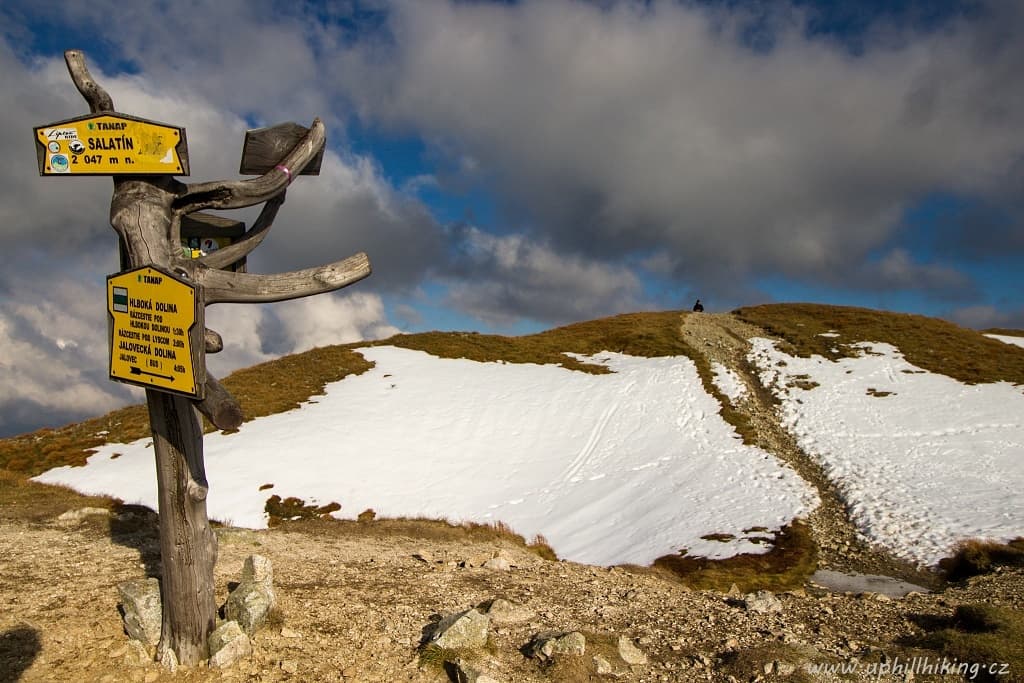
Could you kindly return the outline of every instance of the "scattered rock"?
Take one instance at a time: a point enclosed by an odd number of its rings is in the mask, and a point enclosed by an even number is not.
[[[288,627],[283,627],[280,632],[281,637],[290,639],[294,639],[301,638],[301,634],[298,632]]]
[[[495,626],[516,624],[526,622],[536,616],[534,611],[524,606],[516,604],[503,598],[495,598],[485,612]]]
[[[153,662],[153,657],[148,649],[143,643],[138,640],[133,639],[129,641],[126,651],[124,654],[124,660],[125,665],[131,667],[144,666]]]
[[[600,655],[594,655],[593,661],[597,675],[607,675],[612,674],[614,670],[611,664],[607,659]]]
[[[471,609],[466,611],[452,614],[442,619],[437,625],[428,642],[446,649],[470,649],[483,647],[487,641],[490,618],[476,609]]]
[[[127,634],[133,639],[154,648],[160,640],[162,624],[162,607],[159,581],[155,578],[150,578],[125,581],[118,585],[118,591],[124,613],[124,623]]]
[[[82,522],[86,517],[93,516],[101,516],[110,517],[110,512],[107,508],[91,507],[85,507],[75,510],[68,510],[57,517],[57,522],[66,525],[72,525]]]
[[[618,640],[618,652],[623,661],[630,665],[645,665],[649,662],[646,654],[636,647],[632,640],[624,636],[620,636]]]
[[[236,621],[247,634],[253,634],[265,621],[270,611],[276,604],[276,597],[272,586],[273,578],[272,566],[269,559],[258,555],[251,555],[245,560],[241,582],[230,594],[225,606],[225,615],[228,621]]]
[[[176,673],[178,666],[178,661],[175,652],[168,648],[162,654],[160,660],[160,664],[172,674]]]
[[[243,658],[249,657],[252,653],[251,641],[236,621],[226,621],[219,625],[210,635],[208,641],[210,653],[209,666],[213,668],[225,668]]]
[[[245,561],[243,565],[242,578],[242,582],[252,582],[269,586],[273,583],[273,571],[271,561],[267,558],[260,555],[251,555]]]
[[[790,676],[795,673],[797,669],[796,665],[787,661],[775,661],[775,672],[781,677],[785,678]]]
[[[531,656],[545,661],[559,655],[569,655],[582,656],[586,650],[586,639],[584,635],[576,630],[569,632],[548,632],[536,634],[528,647]]]
[[[775,595],[768,591],[764,590],[760,590],[755,593],[748,594],[744,596],[743,603],[748,611],[756,613],[760,613],[764,614],[781,612],[783,608],[781,601]]]
[[[453,662],[445,662],[445,669],[451,679],[456,683],[498,683],[498,681],[480,670],[461,659],[457,659]]]
[[[482,566],[487,569],[502,571],[508,571],[511,569],[511,565],[508,560],[503,557],[494,557],[487,560]]]
[[[464,567],[469,568],[476,568],[483,567],[489,560],[493,558],[493,553],[482,553],[465,558],[460,564]]]
[[[281,668],[283,672],[292,675],[296,674],[298,671],[298,663],[294,660],[283,660],[281,663]]]

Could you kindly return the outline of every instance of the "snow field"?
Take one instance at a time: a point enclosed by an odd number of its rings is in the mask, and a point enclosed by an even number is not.
[[[684,357],[640,358],[605,352],[594,358],[614,372],[596,376],[549,365],[490,363],[436,358],[425,353],[391,347],[371,347],[358,350],[377,365],[366,373],[337,382],[297,410],[253,420],[232,435],[210,434],[205,437],[205,458],[210,486],[208,515],[242,527],[265,527],[264,503],[270,495],[295,496],[320,504],[336,501],[342,505],[339,517],[352,518],[369,507],[382,516],[436,516],[455,521],[503,521],[528,538],[541,533],[563,559],[595,564],[647,563],[685,547],[690,554],[717,557],[767,550],[745,539],[764,535],[749,528],[778,529],[817,506],[816,492],[768,452],[748,446],[720,416],[718,403],[704,391],[693,362]],[[106,444],[81,468],[57,468],[37,477],[39,481],[69,485],[83,492],[109,494],[156,508],[155,472],[149,439],[129,444]],[[733,534],[737,540],[725,543],[700,539],[711,533]]]

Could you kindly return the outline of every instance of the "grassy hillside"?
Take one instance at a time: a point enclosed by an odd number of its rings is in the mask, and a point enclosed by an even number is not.
[[[978,333],[937,319],[854,308],[806,304],[780,304],[740,308],[734,314],[784,340],[790,351],[803,355],[815,353],[834,359],[856,353],[846,345],[859,341],[883,341],[899,347],[914,365],[970,383],[1004,380],[1024,384],[1024,352]],[[684,313],[671,311],[626,314],[564,326],[536,334],[514,337],[461,332],[432,332],[396,336],[376,343],[424,351],[440,357],[519,363],[551,363],[582,372],[605,373],[606,367],[582,363],[563,354],[567,352],[591,354],[607,350],[648,357],[684,355],[694,359],[709,390],[715,393],[707,360],[695,354],[682,340],[678,330]],[[364,371],[372,365],[352,350],[367,342],[313,349],[235,372],[223,382],[240,402],[247,420],[292,409],[313,396],[323,393],[324,385]],[[32,476],[57,466],[84,464],[91,449],[108,442],[130,442],[150,435],[145,406],[137,405],[114,411],[104,416],[56,429],[46,429],[0,441],[0,469]],[[818,336],[831,330],[841,334],[839,339]]]
[[[465,358],[482,362],[503,360],[514,363],[556,364],[570,369],[599,374],[609,372],[604,366],[581,363],[563,354],[570,352],[580,354],[595,354],[605,350],[644,357],[690,355],[691,351],[678,334],[683,314],[676,311],[626,314],[564,326],[536,334],[516,337],[470,333],[433,332],[410,335],[399,335],[377,343],[424,351],[442,358]]]
[[[885,342],[898,347],[909,362],[925,370],[971,384],[1005,381],[1024,385],[1024,353],[1021,349],[987,337],[982,333],[941,320],[922,316],[878,311],[869,309],[811,304],[774,304],[736,309],[733,313],[742,320],[761,327],[770,334],[785,341],[787,351],[804,357],[816,354],[832,359],[856,355],[857,351],[848,345],[858,342]],[[819,336],[828,332],[837,332],[840,338]]]

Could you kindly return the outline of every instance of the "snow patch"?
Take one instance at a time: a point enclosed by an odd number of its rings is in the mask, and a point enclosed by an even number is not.
[[[780,352],[773,340],[753,339],[750,358],[758,367],[762,378],[781,400],[784,425],[795,434],[802,448],[820,461],[851,507],[854,523],[869,540],[883,545],[896,555],[923,565],[934,565],[962,539],[979,538],[1004,541],[1024,535],[1024,499],[1020,495],[1024,482],[1024,389],[1005,382],[969,386],[942,375],[928,373],[907,362],[895,347],[881,343],[859,345],[868,353],[832,362],[818,356],[799,358]],[[806,375],[819,386],[807,389],[786,386],[797,376]]]
[[[1012,345],[1024,348],[1024,337],[1005,335],[989,334],[984,336],[986,336],[1003,342]]]
[[[713,380],[715,385],[729,400],[734,405],[745,397],[747,392],[747,388],[737,373],[719,362],[712,363],[712,370],[714,374]]]

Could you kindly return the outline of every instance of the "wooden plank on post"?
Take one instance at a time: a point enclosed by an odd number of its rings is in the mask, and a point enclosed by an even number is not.
[[[240,170],[242,175],[261,175],[273,169],[287,156],[310,130],[294,122],[289,122],[270,127],[248,130],[245,135]],[[313,157],[299,175],[319,175],[323,156],[324,145]]]

